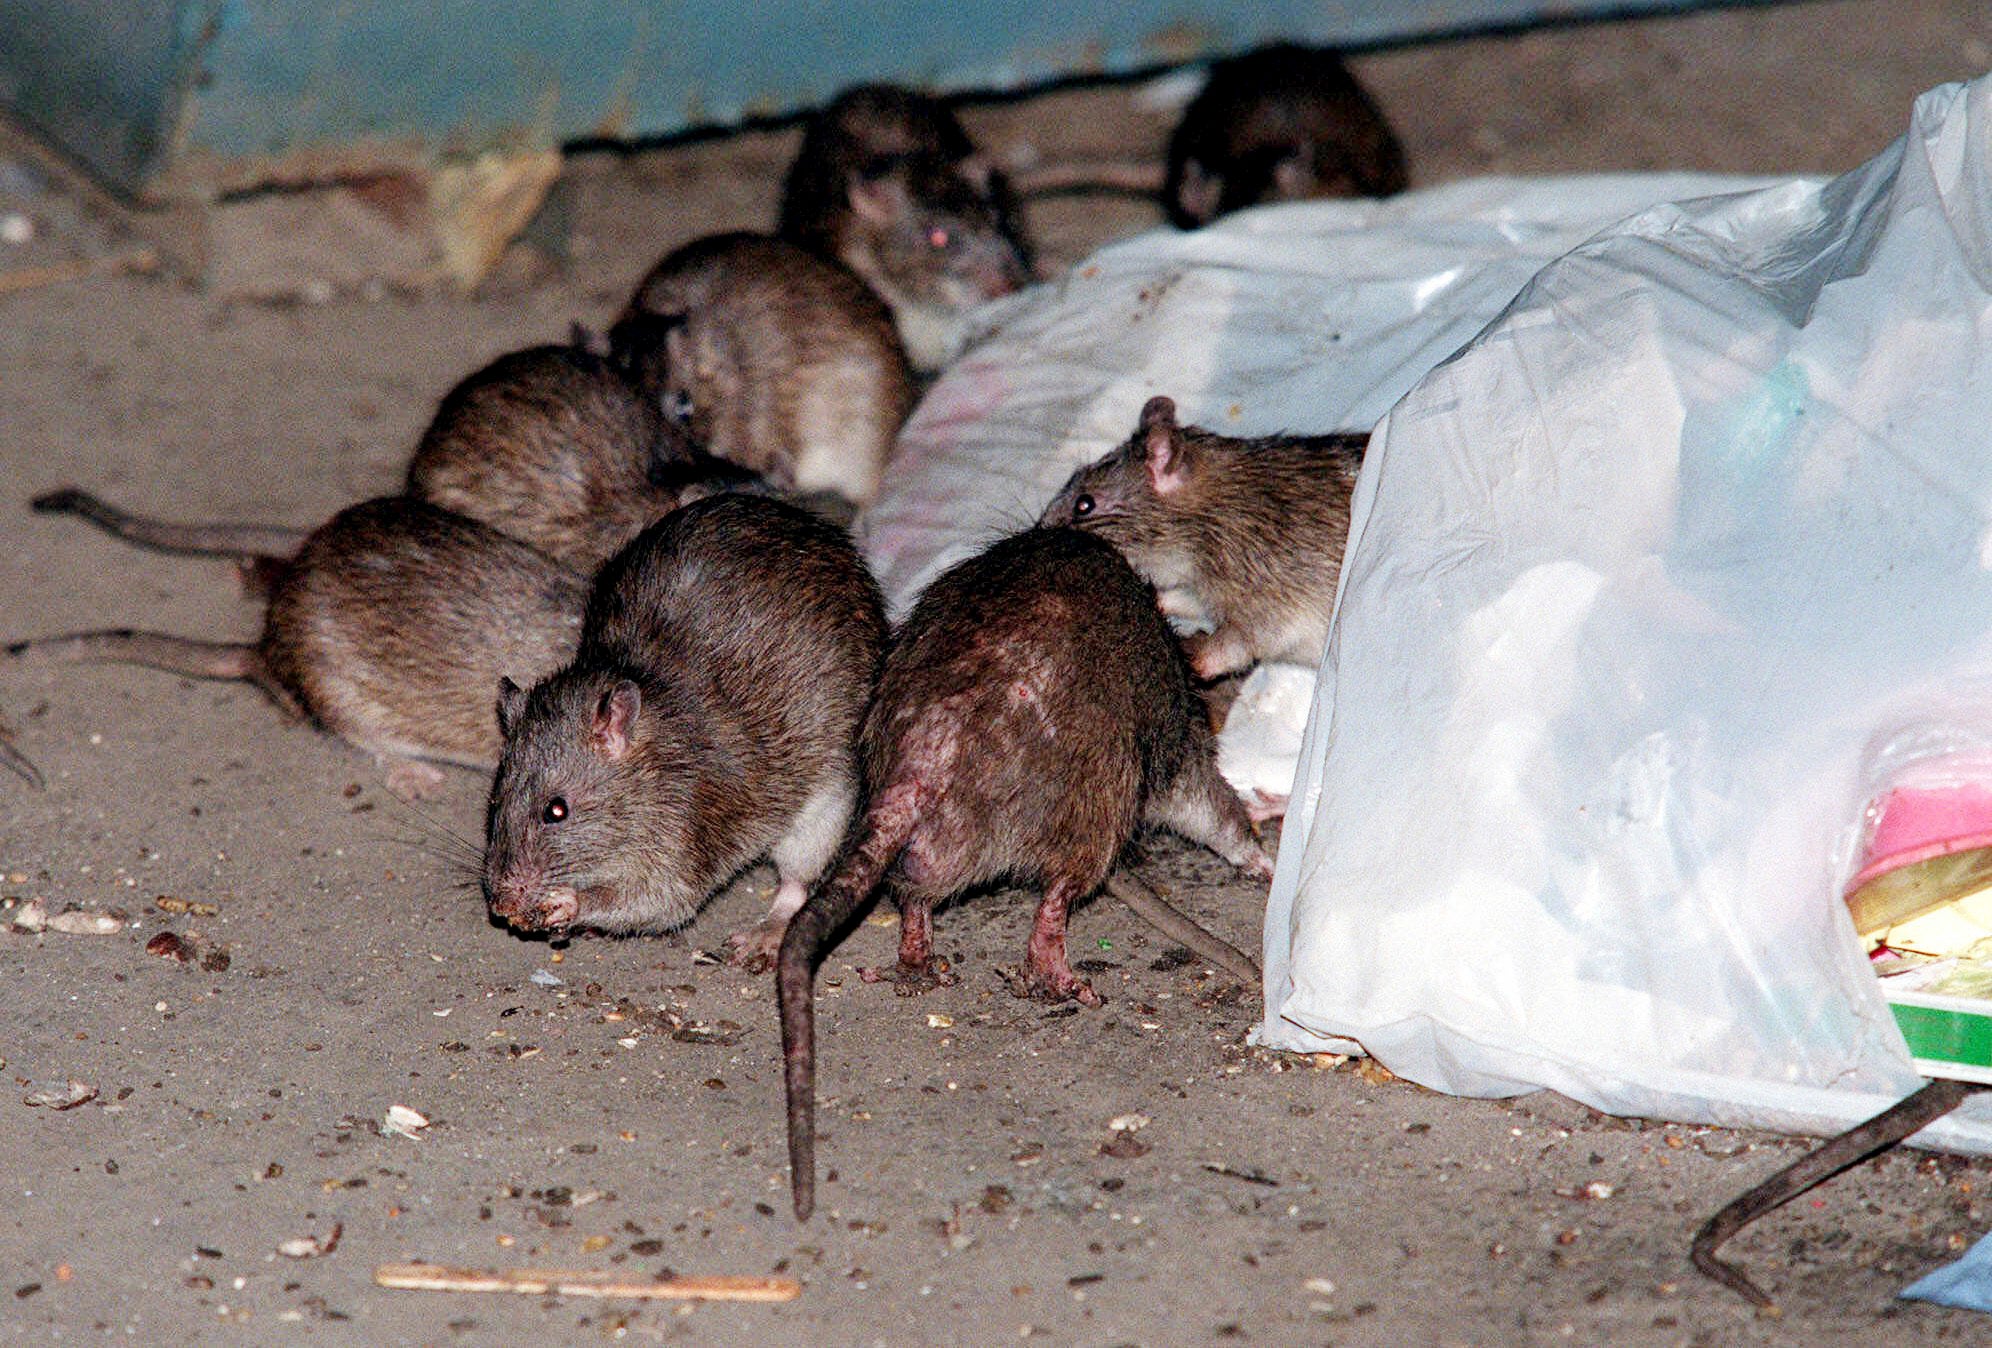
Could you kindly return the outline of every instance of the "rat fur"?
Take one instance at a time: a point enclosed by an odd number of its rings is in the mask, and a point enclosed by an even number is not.
[[[779,488],[804,493],[833,492],[860,506],[872,500],[913,397],[913,379],[889,314],[876,296],[845,268],[778,239],[733,232],[700,239],[669,254],[645,277],[610,332],[611,350],[620,368],[707,452],[765,476]]]
[[[1194,839],[1264,880],[1272,867],[1252,834],[1244,806],[1217,772],[1214,743],[1177,644],[1157,612],[1153,592],[1108,543],[1073,529],[1031,529],[947,570],[928,587],[893,638],[861,736],[868,800],[842,861],[791,922],[777,960],[795,1205],[802,1218],[813,1206],[814,966],[828,937],[843,927],[883,882],[902,912],[898,976],[904,989],[930,986],[946,974],[932,952],[931,911],[938,902],[1007,877],[1038,879],[1043,884],[1021,981],[1039,996],[1098,1005],[1101,999],[1067,962],[1066,913],[1100,887],[1138,827],[1157,823]]]
[[[579,346],[548,344],[504,354],[461,381],[443,398],[409,465],[407,494],[484,523],[590,574],[651,522],[679,505],[698,455],[684,430],[667,420],[655,399],[643,396],[608,360]]]
[[[772,855],[781,885],[762,925],[733,939],[736,960],[752,967],[769,964],[788,919],[838,848],[859,792],[854,744],[887,633],[877,586],[842,529],[799,507],[766,497],[724,495],[687,506],[648,529],[603,569],[588,603],[580,644],[571,663],[527,692],[508,682],[500,688],[499,714],[506,741],[490,796],[483,883],[493,917],[527,933],[582,927],[613,933],[661,931],[684,925],[719,886],[761,855]]]
[[[1208,82],[1188,106],[1169,143],[1161,205],[1178,228],[1196,228],[1233,211],[1264,202],[1352,196],[1381,197],[1404,190],[1408,180],[1402,148],[1379,108],[1332,49],[1278,43],[1213,63]]]
[[[872,83],[847,90],[807,121],[801,147],[785,181],[777,234],[823,257],[837,259],[858,275],[888,304],[913,367],[922,373],[935,373],[958,353],[965,339],[963,315],[977,304],[1020,289],[1032,274],[1033,251],[1022,226],[1018,202],[1004,174],[974,144],[946,101],[902,87]]]
[[[1075,527],[1111,541],[1149,581],[1164,591],[1185,589],[1215,626],[1184,641],[1197,677],[1213,680],[1267,658],[1318,664],[1324,647],[1349,526],[1349,500],[1369,437],[1363,433],[1235,439],[1177,423],[1173,400],[1156,396],[1144,406],[1136,432],[1118,448],[1072,475],[1040,516],[1040,524]]]
[[[310,535],[294,558],[261,558],[274,579],[261,636],[255,643],[210,642],[128,629],[109,629],[17,642],[5,648],[9,655],[136,663],[196,677],[250,681],[287,712],[302,716],[383,760],[395,789],[418,794],[441,778],[424,760],[487,769],[497,761],[501,740],[489,697],[501,676],[536,679],[558,667],[575,646],[586,592],[585,578],[529,546],[468,518],[404,497],[384,497],[349,507]]]

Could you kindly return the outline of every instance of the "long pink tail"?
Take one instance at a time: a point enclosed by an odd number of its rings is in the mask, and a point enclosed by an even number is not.
[[[258,681],[263,675],[263,664],[255,646],[239,643],[209,642],[132,629],[105,629],[11,642],[4,649],[9,656],[33,655],[65,662],[107,661],[136,664],[201,678]]]
[[[876,795],[866,810],[857,843],[849,847],[829,882],[816,891],[790,921],[779,951],[776,974],[783,1044],[793,1202],[798,1220],[806,1220],[813,1210],[815,1177],[814,1142],[815,1077],[813,979],[817,959],[830,935],[842,929],[862,906],[909,841],[918,822],[920,802],[916,783],[897,783]]]
[[[131,514],[83,490],[71,486],[33,498],[30,506],[39,513],[75,515],[128,542],[163,551],[188,554],[264,558],[280,563],[296,555],[310,531],[286,527],[248,524],[179,524]]]

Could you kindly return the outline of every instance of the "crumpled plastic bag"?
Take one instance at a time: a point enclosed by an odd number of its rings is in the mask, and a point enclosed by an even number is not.
[[[1992,1312],[1992,1234],[1979,1238],[1960,1258],[1934,1270],[1900,1291],[1898,1297],[1983,1312]]]
[[[1864,811],[1894,781],[1992,766],[1992,76],[1924,95],[1903,138],[1854,173],[1648,209],[1548,265],[1481,336],[1418,383],[1380,425],[1359,486],[1337,617],[1314,704],[1266,925],[1268,1010],[1259,1041],[1304,1050],[1359,1045],[1397,1073],[1443,1091],[1492,1096],[1547,1086],[1612,1113],[1832,1133],[1882,1110],[1919,1082],[1857,942],[1841,894],[1860,863]],[[1963,1150],[1992,1151],[1992,1101],[1980,1095],[1918,1140]]]
[[[1630,174],[1533,180],[1491,178],[1462,182],[1386,200],[1304,203],[1245,212],[1197,233],[1157,230],[1097,253],[1062,279],[981,311],[989,335],[940,378],[904,429],[881,497],[863,517],[863,542],[897,615],[938,571],[1035,518],[1073,469],[1103,454],[1131,433],[1144,400],[1159,392],[1175,397],[1184,418],[1235,436],[1369,427],[1427,371],[1491,321],[1539,268],[1604,227],[1656,202],[1734,189],[1763,180],[1686,174]],[[1274,664],[1255,671],[1240,694],[1220,743],[1221,767],[1239,789],[1283,796],[1291,786],[1313,689],[1313,669]]]

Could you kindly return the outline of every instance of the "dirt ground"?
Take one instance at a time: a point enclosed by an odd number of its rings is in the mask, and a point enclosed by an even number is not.
[[[803,1227],[788,1214],[774,1009],[767,986],[706,954],[758,912],[771,877],[754,871],[678,938],[528,943],[489,925],[470,877],[485,783],[463,772],[420,808],[396,801],[364,757],[278,716],[254,690],[122,668],[0,665],[0,706],[49,780],[40,793],[0,775],[0,901],[121,914],[116,935],[1,932],[0,1335],[26,1341],[449,1343],[660,1341],[735,1343],[1818,1344],[1983,1341],[1992,1322],[1893,1298],[1987,1227],[1992,1165],[1900,1153],[1824,1189],[1735,1242],[1730,1251],[1778,1294],[1784,1318],[1764,1319],[1688,1267],[1687,1242],[1704,1217],[1806,1145],[1762,1134],[1604,1118],[1549,1093],[1505,1102],[1444,1098],[1375,1071],[1248,1050],[1258,991],[1225,990],[1104,902],[1075,918],[1075,939],[1109,1004],[1096,1012],[1013,1001],[991,970],[1020,956],[1029,909],[1022,895],[985,895],[940,917],[963,982],[914,1002],[858,980],[854,967],[890,959],[895,933],[876,916],[824,964],[820,1213]],[[217,561],[136,554],[73,522],[31,515],[30,495],[72,481],[164,515],[313,524],[349,500],[390,490],[439,394],[491,355],[603,319],[654,255],[702,231],[769,222],[791,130],[574,161],[564,189],[574,237],[564,266],[508,266],[481,299],[362,292],[311,304],[240,303],[157,279],[105,276],[0,296],[0,636],[118,623],[220,637],[252,634],[258,613]],[[1840,0],[1561,28],[1380,51],[1357,63],[1402,131],[1421,184],[1473,174],[1657,168],[1822,172],[1854,166],[1902,130],[1915,93],[1992,66],[1992,12],[1978,0]],[[399,1260],[795,1276],[804,1292],[787,1305],[674,1305],[380,1290],[373,1268]],[[1171,120],[1135,83],[1072,89],[974,109],[973,126],[994,149],[1048,158],[1154,151]],[[1159,847],[1182,901],[1238,944],[1255,945],[1264,896],[1206,855]],[[0,175],[40,229],[0,264],[56,261],[108,247],[102,223],[69,197]],[[1057,263],[1157,221],[1143,202],[1093,198],[1042,202],[1032,218]],[[61,1112],[29,1099],[75,1079],[96,1096]],[[381,1128],[394,1104],[430,1118],[418,1141]],[[295,1260],[278,1247],[339,1232],[336,1249]],[[191,951],[185,962],[146,953],[168,931]]]

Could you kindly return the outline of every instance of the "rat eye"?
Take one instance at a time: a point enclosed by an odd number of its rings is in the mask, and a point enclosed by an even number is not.
[[[947,248],[951,240],[950,232],[944,227],[936,226],[929,229],[927,236],[927,241],[934,250],[943,250]]]
[[[664,409],[667,416],[674,421],[683,422],[688,420],[694,409],[693,401],[689,393],[683,390],[673,390],[666,394],[664,400]]]
[[[1082,494],[1073,501],[1072,511],[1075,519],[1086,517],[1094,511],[1096,502],[1090,494]]]
[[[569,808],[565,798],[556,796],[550,799],[543,808],[542,815],[543,821],[550,824],[560,823],[569,816]]]

